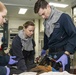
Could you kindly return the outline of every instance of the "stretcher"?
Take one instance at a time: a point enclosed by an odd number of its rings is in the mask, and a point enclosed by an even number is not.
[[[62,71],[64,72],[46,72],[39,74],[36,73],[38,72],[26,72],[19,74],[12,74],[15,75],[74,75],[76,74],[71,74],[66,71]]]

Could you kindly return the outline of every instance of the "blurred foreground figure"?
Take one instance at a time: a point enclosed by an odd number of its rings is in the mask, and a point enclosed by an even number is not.
[[[10,65],[17,63],[18,62],[13,59],[17,57],[15,56],[14,56],[4,55],[6,56],[0,55],[0,75],[9,75],[10,73],[10,68],[7,67],[8,63]],[[0,26],[4,26],[2,25],[6,22],[5,17],[7,13],[7,9],[6,8],[2,2],[0,2]]]

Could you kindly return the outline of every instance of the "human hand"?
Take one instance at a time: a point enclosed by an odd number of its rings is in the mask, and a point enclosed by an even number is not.
[[[45,55],[46,54],[46,50],[42,49],[41,56]]]
[[[10,68],[6,67],[7,72],[6,75],[10,75]]]
[[[17,61],[12,58],[16,58],[16,56],[10,56],[9,63],[7,63],[11,65],[17,63],[19,61]]]
[[[66,54],[63,54],[56,62],[62,61],[60,62],[62,62],[63,70],[64,72],[65,69],[65,67],[68,63],[68,58]]]

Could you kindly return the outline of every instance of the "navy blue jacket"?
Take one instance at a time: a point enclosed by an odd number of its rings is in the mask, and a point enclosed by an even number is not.
[[[0,75],[6,75],[7,71],[5,67],[8,63],[9,61],[9,56],[8,55],[4,56],[1,56],[0,54]]]
[[[22,70],[23,71],[27,70],[27,66],[26,68],[24,57],[22,51],[23,45],[22,47],[21,39],[17,34],[16,36],[13,40],[12,42],[12,46],[10,50],[10,54],[17,57],[18,62],[17,65],[18,69]],[[33,46],[35,46],[34,39],[33,41]]]
[[[65,51],[67,51],[71,53],[74,53],[76,46],[76,30],[75,25],[74,25],[72,20],[71,17],[67,14],[63,13],[59,19],[55,24],[54,22],[55,27],[52,34],[51,34],[49,38],[48,38],[46,34],[44,32],[44,45],[43,49],[45,50],[50,48],[51,49],[55,49],[58,48],[56,49],[63,47],[64,47]]]
[[[6,66],[8,64],[9,60],[9,56],[8,55],[2,56],[0,54],[0,66]]]

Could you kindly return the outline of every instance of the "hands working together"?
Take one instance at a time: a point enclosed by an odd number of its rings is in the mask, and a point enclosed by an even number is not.
[[[19,62],[13,59],[17,57],[15,56],[10,56],[10,59],[8,64],[11,65],[16,63]]]
[[[68,63],[68,56],[65,54],[64,54],[55,62],[60,62],[61,60],[62,64],[63,68],[62,66],[64,72],[65,68],[65,67]],[[45,55],[46,54],[46,50],[43,50],[42,48],[41,56]]]
[[[42,49],[41,56],[45,55],[46,54],[46,50]]]
[[[62,66],[64,72],[65,68],[65,67],[68,63],[68,56],[65,54],[64,54],[55,62],[57,62],[61,61],[62,63],[63,68]]]
[[[11,65],[12,65],[18,62],[19,61],[17,61],[13,59],[17,57],[15,56],[10,56],[10,58],[8,64]],[[7,73],[6,75],[9,75],[10,73],[10,68],[6,67]]]

